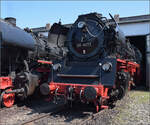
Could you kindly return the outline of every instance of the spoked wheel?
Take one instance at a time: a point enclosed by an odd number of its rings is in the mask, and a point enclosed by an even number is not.
[[[11,91],[11,89],[5,89],[7,90],[3,91],[0,97],[1,106],[2,105],[6,107],[11,107],[14,103],[15,98],[15,94],[13,93],[6,94],[5,92]]]

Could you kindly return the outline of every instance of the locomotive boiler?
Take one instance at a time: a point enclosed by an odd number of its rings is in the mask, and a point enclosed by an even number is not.
[[[139,74],[140,66],[137,62],[136,54],[133,47],[130,43],[125,37],[117,24],[112,16],[110,15],[112,19],[108,20],[100,14],[96,13],[89,13],[91,14],[80,15],[71,27],[68,32],[67,37],[65,44],[68,49],[67,55],[62,61],[58,62],[53,62],[52,67],[53,72],[52,73],[52,78],[51,82],[41,85],[40,89],[42,94],[46,95],[50,94],[56,101],[58,96],[64,96],[67,103],[72,104],[72,102],[76,102],[81,101],[79,102],[87,103],[91,102],[95,104],[97,113],[101,108],[108,108],[108,102],[113,100],[120,99],[124,96],[127,90],[130,89],[131,85],[134,85],[136,79]]]

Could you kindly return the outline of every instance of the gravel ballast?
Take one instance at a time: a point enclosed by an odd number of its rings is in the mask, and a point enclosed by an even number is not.
[[[150,125],[150,93],[149,91],[139,90],[131,90],[133,91],[129,91],[123,99],[117,101],[114,108],[110,109],[104,110],[97,116],[87,122],[83,123],[86,125]],[[0,125],[19,125],[19,123],[20,123],[38,115],[45,114],[49,112],[42,112],[43,108],[47,108],[47,105],[49,108],[53,108],[52,104],[45,104],[43,103],[38,106],[37,105],[29,107],[25,107],[25,106],[19,108],[15,107],[14,107],[9,110],[1,111],[0,114]],[[91,113],[86,110],[80,111],[80,106],[78,105],[79,110],[74,110],[66,111],[62,113],[58,113],[54,115],[46,117],[47,118],[40,119],[34,122],[32,122],[32,125],[60,125],[71,124],[75,124],[79,125],[81,123],[89,117]]]
[[[92,120],[87,123],[89,125],[124,125],[150,125],[150,93],[149,91],[133,90],[129,92],[128,93],[122,100],[117,101],[115,108],[106,110],[103,114],[103,115],[98,117],[98,118]]]

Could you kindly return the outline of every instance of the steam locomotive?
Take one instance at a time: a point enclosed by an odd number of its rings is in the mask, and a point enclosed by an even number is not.
[[[45,40],[38,36],[38,34],[32,32],[30,28],[26,28],[23,30],[16,26],[16,23],[14,18],[7,18],[4,20],[5,19],[0,19],[0,52],[1,50],[0,57],[1,62],[0,65],[0,106],[4,105],[2,106],[10,107],[14,104],[15,98],[16,97],[20,99],[21,100],[23,100],[34,93],[38,86],[45,82],[49,81],[50,77],[50,74],[51,60],[60,59],[65,55],[62,55],[62,49],[55,49],[53,43],[49,44],[49,41],[45,41]],[[56,33],[50,30],[51,33],[49,33],[49,39],[51,39],[51,36],[56,37],[58,33],[56,31]],[[64,27],[59,24],[55,25],[51,27],[58,27],[59,25],[59,29],[64,29]],[[52,40],[56,42],[56,39]],[[61,35],[61,33],[58,34]],[[65,39],[65,37],[62,38]],[[54,29],[56,28],[51,28]],[[48,61],[43,61],[46,60]]]
[[[137,79],[140,74],[140,65],[137,63],[141,61],[140,60],[135,52],[135,49],[125,37],[123,33],[120,29],[114,18],[110,14],[111,20],[107,20],[107,18],[102,16],[102,14],[94,13],[88,13],[90,14],[80,15],[71,27],[68,32],[64,44],[68,50],[67,51],[67,55],[60,61],[55,61],[51,64],[52,68],[51,81],[40,86],[40,90],[43,95],[51,95],[52,99],[56,101],[59,96],[63,96],[68,104],[72,105],[72,102],[93,103],[96,107],[97,112],[101,109],[108,108],[108,103],[113,100],[121,99],[125,95],[126,91],[130,89],[130,87],[136,83]]]

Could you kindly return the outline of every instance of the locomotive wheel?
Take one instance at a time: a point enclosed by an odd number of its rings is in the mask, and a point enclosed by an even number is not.
[[[1,102],[3,106],[7,107],[11,107],[14,103],[15,98],[15,94],[13,93],[5,94],[6,91],[11,91],[11,89],[6,89],[6,90],[2,92],[1,97]]]
[[[127,94],[127,90],[128,92],[130,85],[129,87],[130,75],[127,71],[127,78],[125,84],[125,91]]]
[[[124,97],[128,90],[130,78],[130,74],[127,72],[122,71],[122,75],[123,73],[124,75],[123,79],[121,79],[121,82],[119,86],[118,85],[119,96],[118,94],[118,99],[120,99]]]
[[[122,85],[118,88],[119,92],[118,99],[120,99],[124,97],[125,93],[125,89]]]
[[[125,72],[126,76],[126,79],[124,81],[122,85],[124,88],[124,95],[123,96],[127,93],[130,87],[129,83],[130,81],[130,74],[127,72]]]

